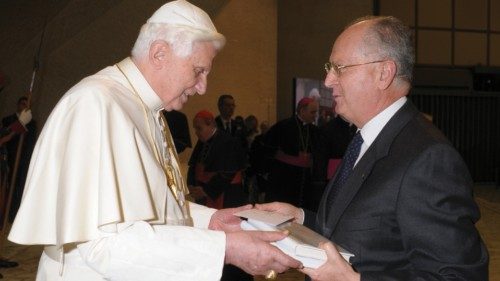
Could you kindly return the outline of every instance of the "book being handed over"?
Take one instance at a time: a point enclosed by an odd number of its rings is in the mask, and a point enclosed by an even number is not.
[[[303,225],[293,222],[293,217],[284,215],[278,213],[254,209],[236,212],[235,215],[247,219],[242,221],[241,228],[245,230],[278,231],[289,230],[289,235],[282,240],[272,243],[285,253],[290,256],[302,262],[304,267],[317,268],[327,261],[327,256],[324,250],[318,247],[321,242],[331,242],[326,238]],[[340,246],[335,245],[337,249],[344,259],[349,262],[350,257],[355,256]]]

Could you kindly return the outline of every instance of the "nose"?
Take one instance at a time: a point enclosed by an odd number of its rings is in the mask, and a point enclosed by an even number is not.
[[[207,85],[207,76],[205,75],[200,75],[196,84],[195,87],[196,90],[199,95],[203,95],[206,91]]]
[[[338,78],[334,71],[329,71],[326,76],[325,79],[325,83],[324,81],[325,86],[329,88],[333,88],[334,85],[338,83]]]

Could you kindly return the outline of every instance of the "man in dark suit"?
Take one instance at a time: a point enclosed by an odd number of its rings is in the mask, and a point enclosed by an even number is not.
[[[225,132],[235,138],[240,142],[241,146],[245,148],[248,146],[246,138],[244,123],[242,122],[237,122],[233,117],[236,105],[233,96],[226,94],[222,94],[224,95],[219,96],[217,105],[218,105],[219,114],[215,119],[216,124],[218,129]]]
[[[312,227],[335,243],[351,251],[355,256],[350,259],[351,264],[344,261],[331,242],[320,246],[326,251],[328,259],[319,269],[303,269],[313,280],[488,280],[488,253],[474,225],[479,218],[479,210],[472,196],[472,181],[464,161],[439,130],[423,117],[406,97],[410,90],[414,57],[409,29],[394,17],[371,17],[360,19],[348,26],[335,42],[327,66],[326,86],[332,88],[337,112],[360,129],[350,144],[337,172],[326,188],[316,215],[306,210],[304,216],[301,210],[288,204],[276,203],[258,206],[259,208],[293,214],[298,221]]]
[[[219,129],[229,134],[230,135],[234,136],[236,129],[236,125],[232,117],[234,114],[235,108],[236,106],[234,98],[230,95],[226,94],[222,94],[224,95],[219,96],[217,105],[218,105],[219,114],[215,119],[217,126]]]

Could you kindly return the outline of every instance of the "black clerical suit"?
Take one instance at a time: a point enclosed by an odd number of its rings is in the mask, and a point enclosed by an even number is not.
[[[306,225],[315,227],[317,231],[356,255],[351,260],[353,268],[361,274],[361,280],[488,280],[488,253],[474,225],[481,216],[472,196],[472,181],[464,161],[440,131],[421,115],[408,100],[403,106],[389,121],[356,165],[331,206],[325,203],[335,177],[327,187],[316,216],[310,212],[306,212]]]
[[[328,147],[328,156],[331,158],[342,158],[346,149],[348,145],[355,133],[357,129],[355,125],[350,124],[342,119],[340,116],[338,116],[333,118],[322,127],[321,128],[322,133],[327,139],[326,144]]]
[[[202,186],[204,192],[208,195],[210,200],[215,201],[219,200],[220,196],[223,196],[222,206],[223,208],[240,206],[247,203],[247,195],[243,192],[241,171],[246,167],[246,158],[245,153],[236,139],[217,129],[213,136],[205,143],[198,141],[189,160],[188,181],[188,185],[197,186]],[[213,205],[209,207],[217,207]]]
[[[280,121],[270,128],[264,137],[263,143],[267,148],[267,152],[273,160],[269,166],[269,186],[266,192],[266,201],[269,202],[277,201],[290,203],[296,206],[303,207],[313,210],[316,210],[323,192],[324,184],[322,185],[320,190],[316,190],[312,184],[315,165],[315,156],[318,152],[318,146],[319,130],[314,124],[305,124],[296,116]]]
[[[324,126],[320,127],[320,138],[318,146],[321,151],[317,155],[316,160],[318,167],[315,178],[318,180],[324,180],[326,185],[326,180],[332,177],[336,169],[346,150],[349,143],[357,130],[356,126],[345,121],[339,116],[337,116],[328,121]]]

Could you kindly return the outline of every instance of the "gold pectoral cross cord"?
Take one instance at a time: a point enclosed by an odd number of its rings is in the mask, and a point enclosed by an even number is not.
[[[183,205],[185,200],[184,195],[189,193],[186,185],[182,177],[176,177],[175,172],[173,165],[174,158],[177,164],[180,163],[177,152],[176,152],[171,133],[167,122],[162,112],[159,113],[160,119],[160,123],[163,127],[162,131],[164,139],[166,143],[167,152],[169,155],[167,163],[163,165],[164,169],[167,179],[167,184],[171,189],[178,202]]]
[[[131,87],[135,96],[138,98],[142,106],[143,112],[145,116],[147,126],[150,134],[149,138],[155,152],[155,156],[161,165],[166,176],[167,184],[180,206],[184,207],[185,203],[185,196],[189,193],[185,183],[180,175],[177,177],[173,166],[175,161],[176,168],[179,169],[178,165],[179,159],[173,143],[172,136],[166,120],[161,111],[158,112],[159,116],[159,123],[162,127],[162,135],[166,144],[166,153],[160,153],[159,150],[155,144],[151,128],[148,121],[148,112],[145,105],[137,91],[127,76],[117,63],[117,68],[124,76]]]

